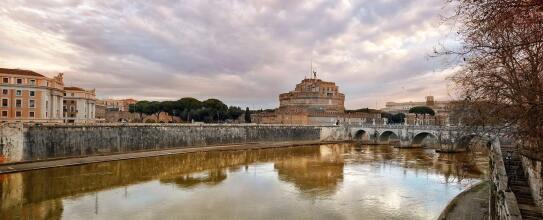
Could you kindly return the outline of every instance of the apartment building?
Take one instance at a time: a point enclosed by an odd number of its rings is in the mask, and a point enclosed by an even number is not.
[[[0,122],[62,122],[63,94],[64,83],[63,82],[63,74],[61,73],[51,79],[33,71],[17,69],[0,68]]]
[[[63,104],[64,102],[63,114],[65,123],[94,123],[96,120],[96,95],[95,90],[87,90],[77,87],[64,87],[64,97]]]

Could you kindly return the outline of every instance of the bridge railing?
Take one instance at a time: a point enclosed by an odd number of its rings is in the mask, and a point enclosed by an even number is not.
[[[390,124],[386,125],[380,124],[376,124],[354,123],[345,123],[345,125],[353,127],[371,128],[386,129],[400,129],[421,130],[456,130],[460,127],[456,126],[447,126],[425,125],[414,125],[394,124]]]

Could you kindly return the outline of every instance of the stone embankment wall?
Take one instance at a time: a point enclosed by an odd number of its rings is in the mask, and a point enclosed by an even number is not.
[[[23,156],[23,148],[21,147],[24,143],[23,134],[23,124],[7,123],[0,123],[0,163],[22,160]]]
[[[540,160],[521,155],[522,163],[524,170],[526,173],[528,178],[529,184],[534,201],[537,207],[543,207],[543,186],[542,173],[543,175],[542,168],[542,163]]]
[[[505,167],[499,139],[495,137],[491,144],[490,155],[491,192],[490,195],[490,215],[492,219],[503,220],[522,220],[516,197],[513,192],[508,189],[508,178]]]
[[[0,128],[0,136],[2,163],[18,162],[70,157],[80,157],[96,155],[102,155],[185,147],[258,142],[344,140],[348,138],[347,130],[341,127],[331,126],[267,125],[242,124],[238,125],[212,124],[195,125],[191,124],[108,124],[86,125],[44,125],[40,126],[13,124],[3,124]]]

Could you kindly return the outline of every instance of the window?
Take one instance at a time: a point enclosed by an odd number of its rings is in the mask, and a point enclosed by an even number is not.
[[[3,79],[3,83],[6,84],[10,83],[9,82],[9,78],[8,77],[4,77]]]
[[[48,103],[49,103],[47,99],[46,101],[46,109],[48,109]]]
[[[29,108],[35,108],[35,100],[29,100]]]
[[[9,100],[7,99],[2,99],[2,107],[7,107],[9,106],[8,102],[9,104]]]
[[[74,93],[70,93],[71,96],[74,96]]]
[[[35,95],[35,91],[30,91],[29,94],[29,96],[34,97]]]
[[[34,118],[35,116],[35,112],[29,112],[29,116],[30,118]]]
[[[4,95],[8,95],[8,90],[6,89],[2,89],[2,94]]]
[[[36,80],[35,79],[31,79],[30,81],[29,79],[29,83],[32,85],[35,85],[36,84]]]
[[[15,107],[18,108],[22,108],[22,100],[20,99],[16,99]]]
[[[8,117],[8,111],[2,111],[1,116],[5,118],[6,117]]]
[[[16,84],[23,84],[23,80],[21,78],[17,78],[16,80]]]
[[[16,90],[16,96],[21,96],[22,95],[22,91],[20,90]]]
[[[22,115],[21,111],[16,111],[16,117],[21,117]]]

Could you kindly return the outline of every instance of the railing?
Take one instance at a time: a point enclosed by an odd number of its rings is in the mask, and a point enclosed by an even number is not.
[[[360,123],[345,123],[343,124],[348,126],[355,127],[372,128],[385,129],[401,129],[422,130],[456,130],[460,127],[456,126],[447,126],[425,125],[412,125],[394,124],[390,124],[386,125],[378,124],[372,125],[374,124]]]

